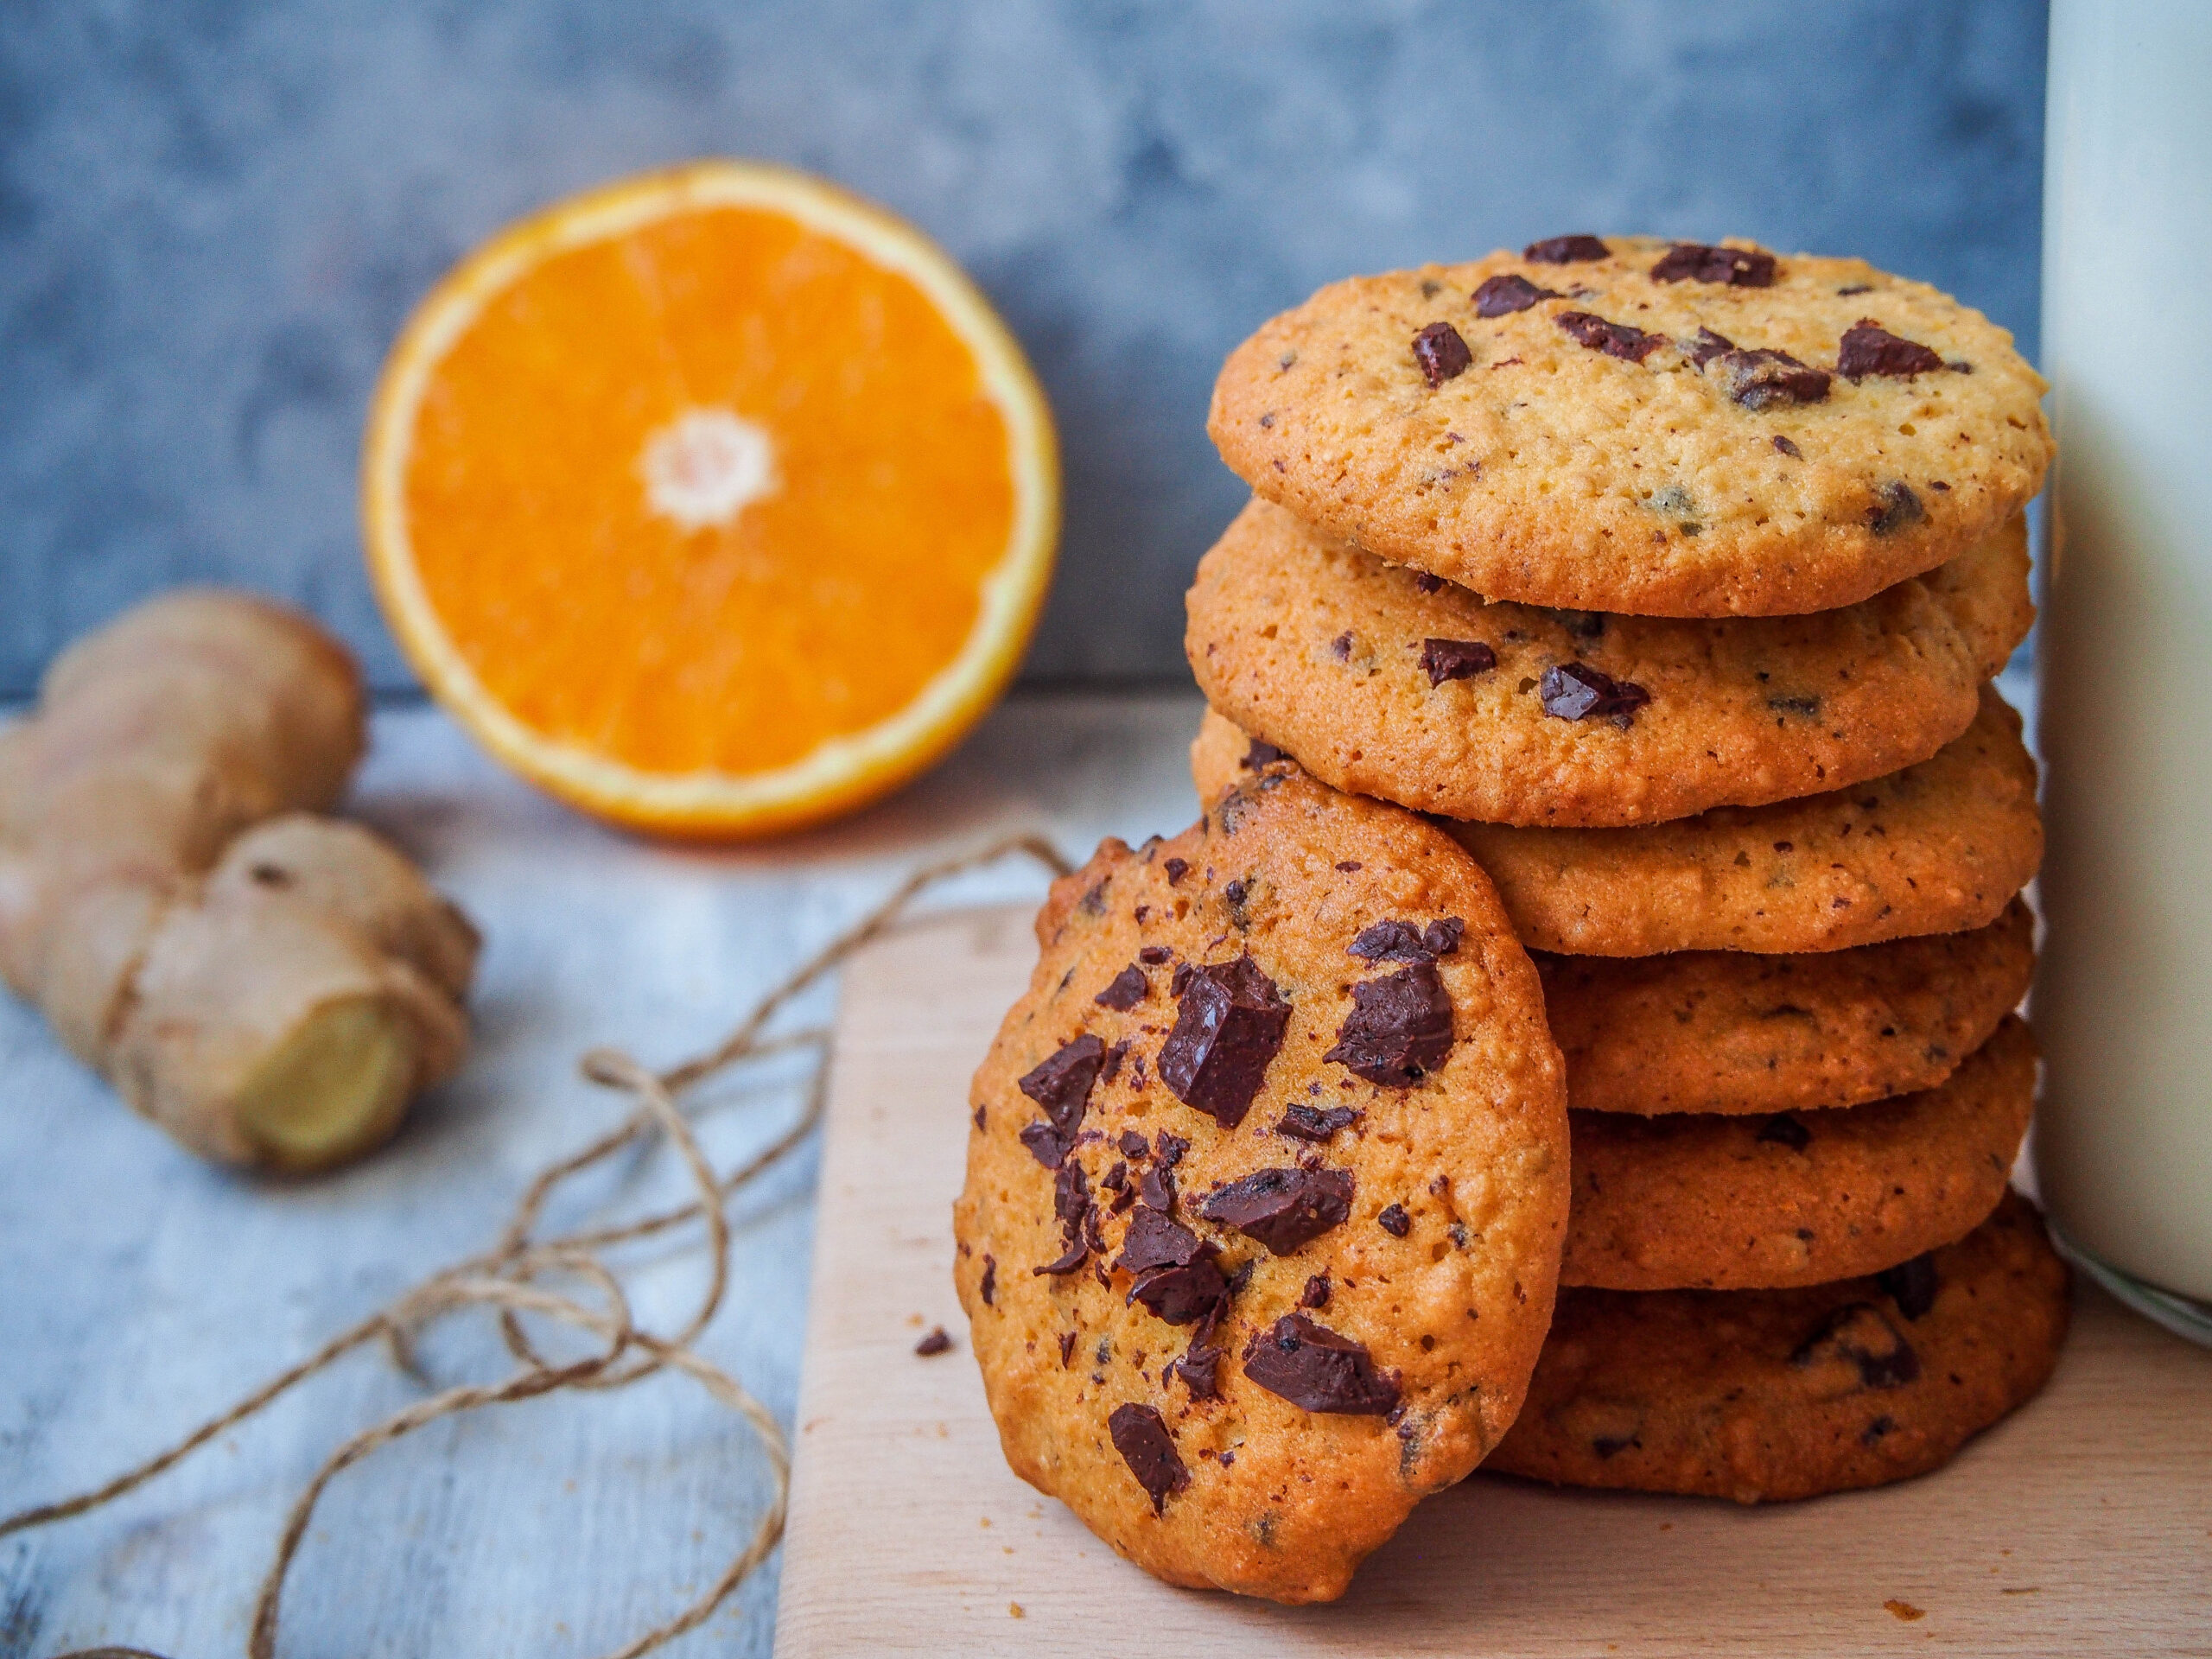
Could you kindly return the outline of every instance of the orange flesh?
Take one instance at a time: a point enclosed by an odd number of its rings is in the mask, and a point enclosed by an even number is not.
[[[800,760],[823,741],[892,716],[956,657],[977,620],[980,582],[1006,555],[1015,505],[1004,419],[984,395],[970,352],[911,281],[776,213],[704,209],[550,257],[493,299],[429,377],[404,475],[414,559],[431,604],[489,696],[535,731],[650,772],[757,772]],[[726,524],[689,531],[650,507],[639,461],[652,435],[690,410],[724,410],[769,432],[779,486]]]

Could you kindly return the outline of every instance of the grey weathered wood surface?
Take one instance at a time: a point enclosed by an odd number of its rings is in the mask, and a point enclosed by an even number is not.
[[[1017,828],[1041,830],[1079,856],[1102,835],[1173,830],[1195,814],[1184,753],[1198,714],[1191,696],[1017,698],[930,779],[844,825],[772,845],[717,854],[652,848],[585,823],[498,772],[435,712],[383,714],[353,807],[420,856],[487,933],[469,1065],[384,1154],[332,1179],[292,1185],[251,1181],[200,1165],[127,1112],[21,1007],[0,996],[0,1511],[87,1488],[159,1448],[432,1268],[485,1246],[531,1171],[604,1128],[615,1103],[575,1076],[578,1053],[612,1042],[661,1064],[710,1044],[752,1000],[922,861]],[[602,1653],[658,1621],[717,1573],[753,1525],[763,1472],[743,1426],[677,1382],[660,1381],[614,1398],[560,1397],[435,1427],[340,1478],[318,1515],[289,1592],[282,1652],[288,1656],[541,1656]],[[364,1353],[111,1510],[0,1542],[0,1657],[25,1659],[117,1642],[185,1659],[242,1652],[252,1599],[293,1495],[338,1440],[420,1395],[421,1387]],[[816,1168],[811,1147],[734,1205],[734,1294],[702,1345],[790,1420],[796,1387]],[[773,1136],[798,1105],[786,1074],[721,1090],[707,1130],[724,1162]],[[766,1653],[777,1598],[774,1565],[672,1654]],[[645,1251],[633,1258],[645,1313],[666,1316],[696,1292],[699,1257]],[[505,1361],[480,1331],[436,1338],[426,1356],[437,1379],[499,1373]],[[944,902],[1037,898],[1039,874],[1014,864],[956,883]],[[597,1192],[609,1211],[645,1204],[667,1173],[658,1166],[619,1170]]]
[[[2075,1332],[2048,1391],[1930,1478],[1879,1491],[1754,1510],[1709,1501],[1560,1491],[1482,1474],[1422,1506],[1334,1606],[1293,1610],[1165,1587],[1117,1559],[1059,1506],[1014,1478],[1001,1458],[951,1287],[950,1205],[962,1181],[968,1076],[1036,959],[1026,906],[941,918],[884,943],[848,969],[822,1177],[793,1509],[785,1562],[779,1655],[994,1654],[1577,1655],[2212,1654],[2212,1357],[2083,1290]],[[919,1330],[940,1322],[957,1338],[953,1352],[931,1360],[912,1353]]]

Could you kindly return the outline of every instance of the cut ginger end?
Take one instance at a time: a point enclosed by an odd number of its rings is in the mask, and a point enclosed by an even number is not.
[[[758,834],[815,821],[894,788],[948,750],[997,696],[1018,663],[1050,577],[1058,528],[1058,461],[1050,415],[1018,346],[963,275],[918,232],[813,178],[750,163],[705,162],[620,182],[551,208],[493,239],[434,290],[393,350],[372,413],[363,477],[366,542],[386,615],[431,690],[499,756],[570,803],[632,827],[696,837]]]
[[[232,1103],[240,1131],[274,1170],[304,1173],[343,1163],[388,1138],[405,1112],[418,1062],[418,1044],[408,1020],[376,997],[362,996],[331,1001],[312,1011],[241,1084]]]

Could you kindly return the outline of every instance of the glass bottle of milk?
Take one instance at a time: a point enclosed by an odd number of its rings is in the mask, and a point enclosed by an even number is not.
[[[2036,1141],[2038,1183],[2056,1229],[2077,1261],[2110,1289],[2170,1327],[2212,1343],[2212,0],[2052,0],[2048,92],[2043,347],[2058,446],[2038,664],[2049,852],[2040,893],[2048,930],[2032,1004],[2047,1063]]]

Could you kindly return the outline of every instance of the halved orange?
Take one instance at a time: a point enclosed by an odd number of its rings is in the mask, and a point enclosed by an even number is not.
[[[388,620],[427,686],[496,756],[576,807],[631,827],[702,838],[751,836],[816,822],[888,791],[939,759],[995,699],[1019,663],[1052,574],[1058,524],[1058,450],[1047,404],[1016,341],[965,274],[918,230],[817,178],[770,165],[710,160],[623,181],[566,200],[499,233],[442,281],[411,318],[384,367],[366,433],[362,504],[369,564]]]

